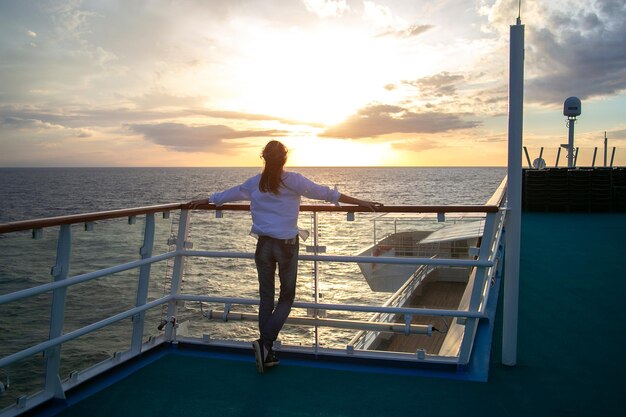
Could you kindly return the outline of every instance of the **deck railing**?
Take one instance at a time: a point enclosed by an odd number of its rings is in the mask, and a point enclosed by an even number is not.
[[[576,146],[574,150],[572,161],[572,167],[585,167],[589,168],[598,167],[622,167],[626,165],[626,148],[609,147],[605,148],[601,146],[591,147],[580,147]],[[527,168],[564,167],[568,167],[568,148],[566,143],[560,146],[523,147],[523,167]]]
[[[216,218],[221,218],[225,212],[249,212],[248,204],[216,206],[208,204],[192,212],[186,204],[163,205],[16,222],[0,225],[0,234],[32,232],[33,239],[41,239],[48,229],[58,230],[55,264],[52,268],[53,281],[6,293],[0,294],[0,307],[51,293],[51,308],[48,339],[11,353],[2,350],[4,356],[0,358],[0,371],[39,353],[45,353],[44,389],[34,395],[30,392],[14,394],[15,403],[0,412],[2,416],[17,415],[52,398],[63,398],[66,391],[93,376],[162,343],[180,340],[237,347],[245,346],[236,340],[216,340],[205,337],[191,339],[178,334],[181,322],[177,320],[181,302],[195,302],[222,305],[224,309],[205,314],[208,319],[217,315],[222,319],[254,319],[254,312],[233,313],[232,306],[257,306],[258,297],[231,297],[184,293],[181,289],[185,272],[185,262],[190,259],[254,259],[252,251],[193,249],[190,237],[191,217],[205,211],[214,212]],[[484,218],[484,233],[475,257],[471,259],[450,259],[409,257],[361,256],[325,254],[319,240],[319,215],[323,213],[345,213],[347,222],[355,219],[355,214],[368,211],[356,206],[302,205],[300,210],[310,214],[313,228],[313,242],[298,259],[313,265],[313,297],[310,302],[296,301],[293,308],[311,311],[310,317],[295,316],[290,318],[290,324],[314,327],[314,340],[310,346],[281,346],[286,350],[292,349],[314,354],[351,355],[397,360],[418,361],[463,365],[469,363],[474,335],[480,319],[485,317],[485,306],[490,293],[490,282],[497,277],[505,210],[500,207],[504,190],[502,185],[488,205],[436,206],[384,206],[380,213],[431,213],[439,223],[452,213],[470,213]],[[383,302],[379,305],[321,302],[318,264],[323,263],[374,263],[379,264],[406,264],[431,267],[467,267],[475,270],[476,281],[467,309],[442,309],[402,307]],[[366,351],[351,343],[344,349],[327,349],[322,346],[318,332],[319,327],[333,327],[375,332],[430,333],[433,326],[411,324],[410,317],[416,315],[451,317],[464,320],[464,334],[458,355],[451,357],[433,355]],[[74,275],[69,275],[72,250],[72,226],[84,224],[85,230],[93,230],[95,222],[128,217],[129,224],[134,224],[138,215],[145,218],[142,243],[139,249],[140,258]],[[96,281],[130,270],[139,270],[134,306],[95,322],[70,331],[64,331],[68,290],[86,282]],[[61,380],[61,348],[63,344],[130,318],[132,322],[129,349],[115,353],[108,359],[85,370],[71,373],[67,379]],[[155,246],[155,220],[157,213],[168,219],[172,211],[177,214],[170,240],[171,248],[158,254],[153,254]],[[161,296],[150,300],[148,295],[151,279],[151,265],[168,263],[168,290]],[[405,320],[399,323],[371,320],[324,318],[321,311],[404,316]],[[160,326],[165,333],[146,338],[146,312],[159,308],[167,311]],[[6,332],[0,336],[5,347],[10,345],[13,334]],[[4,406],[0,395],[0,410]]]

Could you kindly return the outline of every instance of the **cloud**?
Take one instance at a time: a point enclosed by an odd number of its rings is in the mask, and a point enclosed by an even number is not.
[[[341,123],[326,130],[319,136],[341,138],[350,138],[355,139],[373,137],[396,133],[439,133],[454,130],[475,128],[481,124],[477,121],[466,121],[460,116],[455,114],[439,112],[433,112],[415,113],[399,106],[377,104],[369,106],[358,111],[355,115],[351,116]]]
[[[623,0],[571,0],[567,2],[524,2],[522,9],[522,22],[529,22],[526,26],[525,59],[526,85],[525,100],[543,104],[552,104],[561,103],[566,97],[574,95],[584,99],[594,97],[615,95],[626,89],[626,5]],[[484,14],[488,15],[493,30],[500,30],[502,39],[508,39],[508,26],[510,22],[510,9],[517,4],[517,0],[497,1],[491,8],[483,8]]]
[[[397,16],[390,7],[376,3],[372,1],[363,1],[364,8],[363,13],[363,18],[367,21],[372,22],[377,28],[384,28],[384,31],[378,34],[377,37],[387,37],[387,36],[403,38],[410,38],[420,35],[434,27],[434,26],[426,24],[422,25],[418,24],[409,24],[403,19]]]
[[[95,12],[87,11],[83,9],[80,1],[74,0],[50,3],[43,4],[41,7],[43,11],[49,14],[54,25],[56,36],[62,39],[82,39],[84,35],[89,34],[89,20],[97,15]]]
[[[501,134],[492,134],[489,136],[483,136],[478,138],[474,138],[474,141],[478,143],[499,143],[508,142],[508,136],[505,132]]]
[[[408,141],[393,143],[392,146],[394,148],[403,151],[410,151],[419,153],[419,152],[446,147],[445,145],[437,141],[429,139],[419,138],[421,139],[413,139]]]
[[[317,15],[321,18],[334,17],[338,17],[349,11],[350,11],[350,7],[347,5],[346,0],[303,0],[304,3],[307,10]]]
[[[120,96],[145,111],[150,110],[161,112],[171,113],[171,117],[196,116],[200,115],[215,118],[254,121],[275,121],[289,125],[305,125],[313,127],[323,127],[325,126],[317,122],[304,121],[285,118],[272,115],[218,109],[210,110],[204,110],[204,104],[207,97],[199,96],[182,96],[174,95],[163,92],[155,92],[153,91],[139,96],[131,97]]]
[[[47,107],[28,107],[0,106],[0,120],[4,120],[7,127],[17,127],[17,124],[9,125],[10,120],[28,120],[37,121],[45,124],[58,126],[61,128],[90,128],[117,127],[125,123],[135,123],[145,121],[152,121],[166,118],[181,114],[179,110],[168,112],[146,111],[126,108],[100,109],[72,109],[70,108],[61,110]],[[23,123],[21,127],[26,127]]]
[[[468,71],[462,74],[443,71],[442,72],[412,80],[402,80],[395,84],[388,84],[384,86],[385,90],[391,92],[397,91],[405,97],[402,105],[406,107],[419,107],[433,112],[449,114],[448,113],[461,115],[466,114],[485,116],[501,115],[506,112],[508,101],[508,86],[499,78],[485,72]]]
[[[25,130],[34,130],[38,131],[49,130],[59,130],[64,129],[64,126],[48,122],[34,118],[23,118],[11,116],[7,116],[0,119],[0,126],[10,129]]]
[[[18,108],[14,106],[0,106],[0,119],[7,127],[16,126],[16,122],[10,126],[11,120],[34,120],[67,128],[84,128],[115,127],[128,124],[135,124],[148,123],[155,124],[161,121],[166,120],[203,116],[213,118],[255,122],[259,121],[275,121],[287,125],[303,125],[320,128],[326,127],[323,124],[296,120],[261,114],[224,110],[208,110],[200,108],[175,108],[176,103],[183,105],[192,102],[195,98],[170,98],[167,96],[157,104],[153,101],[152,109],[122,107],[118,108],[88,109],[67,109],[62,112],[51,108]],[[147,95],[132,102],[149,101]],[[170,107],[173,107],[166,109],[154,107]]]
[[[142,109],[151,109],[167,107],[187,108],[202,107],[207,98],[200,96],[179,96],[162,92],[151,91],[138,96],[128,97],[121,95],[121,97],[128,100]]]
[[[223,110],[212,110],[202,111],[202,110],[197,113],[216,118],[256,121],[275,121],[289,125],[305,125],[313,127],[325,127],[325,125],[320,123],[283,118],[270,115]]]
[[[211,152],[223,154],[227,154],[238,148],[247,147],[246,145],[226,141],[233,139],[260,137],[277,137],[284,136],[285,132],[277,130],[236,130],[223,125],[190,126],[180,123],[160,123],[158,124],[142,124],[126,125],[130,131],[143,135],[147,140],[173,150],[185,152]]]
[[[382,27],[392,27],[398,25],[398,18],[395,17],[392,11],[389,7],[377,4],[372,1],[364,1],[364,18],[372,22],[377,26]]]
[[[71,136],[83,139],[93,136],[90,133],[81,129],[76,129],[38,119],[8,116],[0,118],[0,128],[2,128],[5,134],[9,132],[20,132],[29,136],[34,136],[40,139],[47,141],[54,138],[57,139],[69,137]]]
[[[503,116],[507,114],[508,110],[508,85],[503,84],[492,87],[486,86],[479,86],[476,88],[465,91],[463,97],[454,100],[454,104],[458,111],[470,111],[476,114],[495,116]]]
[[[528,98],[542,103],[553,103],[561,101],[568,96],[575,95],[582,99],[598,96],[612,95],[626,89],[626,50],[624,46],[626,41],[626,4],[621,13],[622,25],[615,30],[609,30],[606,26],[602,29],[595,29],[587,33],[567,30],[559,34],[547,28],[531,34],[530,40],[533,46],[530,62],[538,66],[544,72],[527,81]],[[589,22],[590,16],[579,16],[577,22],[580,27],[585,27],[585,21]]]
[[[418,88],[422,97],[425,98],[434,98],[448,96],[456,96],[456,85],[465,79],[463,75],[455,75],[444,71],[444,72],[431,76],[425,77],[412,81],[404,81],[401,83],[408,85],[413,86]]]
[[[608,131],[607,134],[607,138],[610,140],[614,139],[617,140],[622,140],[626,139],[626,129],[619,129],[621,130],[616,130]]]
[[[422,25],[414,24],[405,29],[395,30],[396,29],[389,30],[378,35],[378,37],[391,36],[402,38],[409,38],[414,37],[420,35],[433,28],[433,25]]]

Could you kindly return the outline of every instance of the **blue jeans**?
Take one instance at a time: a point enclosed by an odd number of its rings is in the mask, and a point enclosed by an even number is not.
[[[255,253],[255,261],[258,273],[260,301],[259,314],[259,328],[262,341],[268,348],[275,341],[289,314],[295,298],[298,260],[299,242],[297,237],[290,242],[265,236],[259,236]],[[275,278],[276,266],[277,264],[280,282],[280,291],[278,301],[275,305]]]

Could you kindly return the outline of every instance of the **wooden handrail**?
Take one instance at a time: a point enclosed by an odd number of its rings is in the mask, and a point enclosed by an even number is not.
[[[478,205],[434,205],[414,206],[394,205],[392,206],[382,206],[375,211],[378,213],[474,213],[498,212],[498,206]],[[310,204],[304,204],[300,206],[300,211],[307,212],[360,212],[371,213],[372,211],[364,207],[353,205],[346,205],[338,206],[327,204],[312,205]],[[244,211],[249,211],[251,205],[247,204],[227,204],[220,207],[209,203],[198,206],[198,210]],[[189,209],[188,204],[183,204],[182,209]]]
[[[37,229],[68,224],[73,224],[154,213],[182,209],[189,210],[189,203],[173,203],[169,204],[89,213],[22,221],[0,224],[0,234],[26,230]],[[383,206],[378,209],[376,213],[484,213],[497,212],[500,208],[496,205],[430,205],[426,206]],[[309,212],[372,212],[366,208],[353,205],[338,206],[330,205],[305,205],[300,205],[300,211]],[[219,207],[208,203],[197,207],[198,210],[250,211],[250,204],[227,204]]]
[[[159,205],[106,211],[71,215],[31,220],[19,221],[2,224],[0,224],[0,234],[18,231],[43,228],[68,224],[72,224],[132,216],[141,215],[150,213],[163,212],[180,209],[184,205],[180,203],[173,203],[171,204]]]
[[[501,206],[506,196],[507,184],[508,176],[505,176],[498,187],[494,193],[490,198],[484,205],[490,205]]]

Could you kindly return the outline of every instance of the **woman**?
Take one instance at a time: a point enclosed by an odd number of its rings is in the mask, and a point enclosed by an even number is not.
[[[315,183],[298,173],[284,171],[288,150],[280,141],[271,140],[265,147],[261,155],[264,160],[264,172],[249,179],[242,184],[210,196],[208,201],[218,206],[228,202],[244,200],[249,201],[253,224],[251,233],[258,236],[255,259],[258,274],[260,299],[259,316],[260,338],[253,342],[258,372],[263,373],[267,367],[278,365],[272,347],[290,312],[295,297],[299,243],[298,219],[301,196],[336,203],[356,204],[374,211],[383,204],[358,199],[342,194],[337,191]],[[274,304],[276,264],[279,267],[280,291],[278,302]],[[207,199],[191,201],[189,207],[193,209],[207,203]]]

